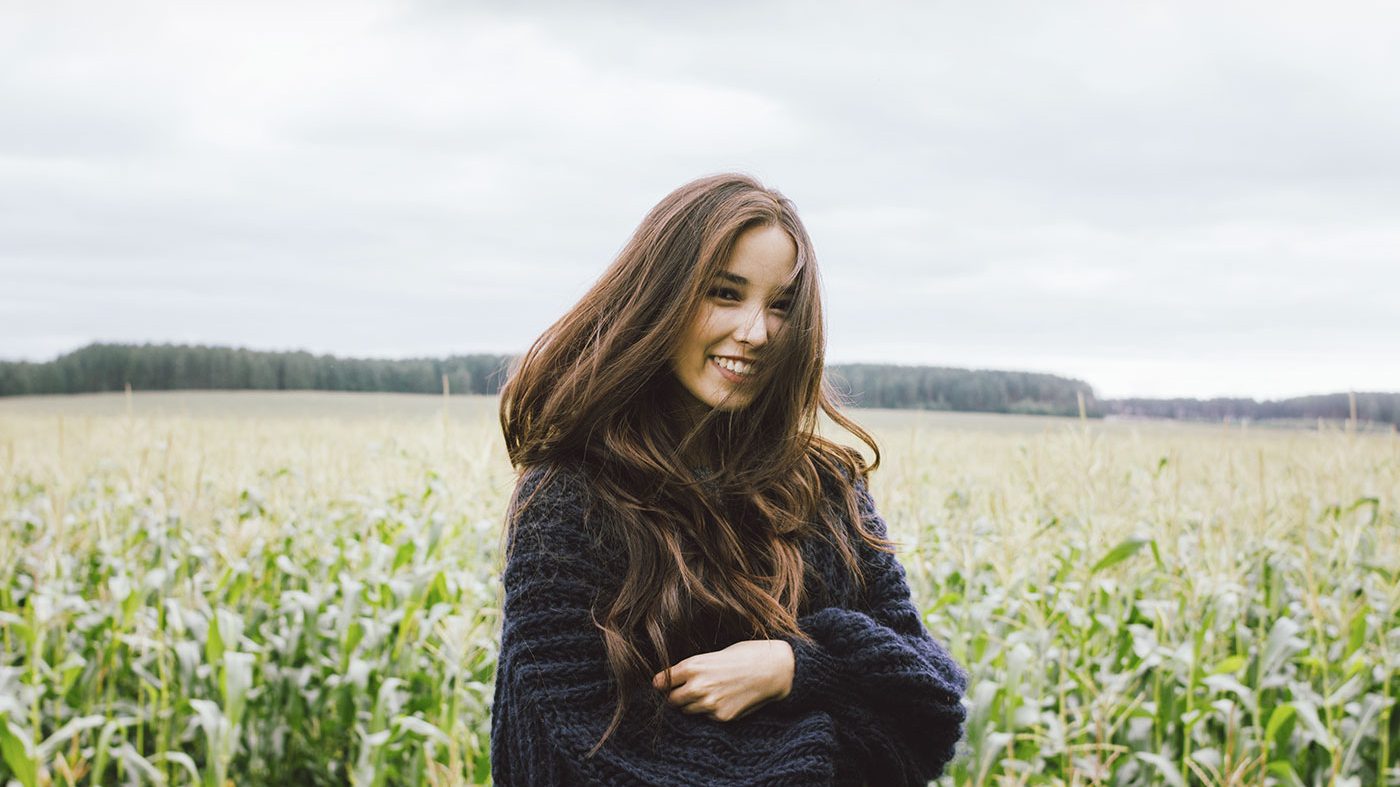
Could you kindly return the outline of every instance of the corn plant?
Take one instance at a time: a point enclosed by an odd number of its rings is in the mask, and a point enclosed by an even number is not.
[[[22,785],[133,784],[488,784],[489,715],[499,630],[500,527],[512,480],[488,398],[462,398],[434,411],[420,397],[324,397],[324,415],[302,394],[293,413],[277,395],[209,394],[193,416],[173,408],[112,405],[101,397],[0,411],[0,779]],[[1199,427],[869,412],[886,454],[873,488],[929,628],[970,671],[966,738],[944,784],[1370,785],[1399,782],[1395,701],[1400,685],[1400,440],[1392,434]]]

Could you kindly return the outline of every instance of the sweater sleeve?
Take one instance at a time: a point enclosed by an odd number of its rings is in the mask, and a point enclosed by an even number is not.
[[[663,704],[659,723],[635,701],[619,727],[597,752],[588,755],[613,716],[615,685],[599,628],[591,612],[602,588],[620,574],[585,533],[580,482],[564,474],[519,515],[503,575],[505,595],[492,734],[493,779],[500,785],[609,784],[648,785],[652,784],[765,785],[830,783],[834,777],[838,747],[834,719],[818,709],[794,715],[759,710],[735,721],[719,722]],[[521,490],[528,495],[530,482],[528,474]]]
[[[860,549],[867,583],[865,608],[826,607],[799,618],[799,627],[814,640],[810,644],[795,637],[781,637],[793,647],[795,659],[792,687],[788,696],[778,703],[799,711],[816,708],[829,711],[836,719],[843,749],[856,759],[871,784],[923,785],[940,775],[953,756],[967,713],[960,701],[967,688],[967,674],[928,632],[911,598],[904,568],[893,555],[861,544]],[[884,538],[888,532],[863,481],[856,488],[862,518],[870,531]]]

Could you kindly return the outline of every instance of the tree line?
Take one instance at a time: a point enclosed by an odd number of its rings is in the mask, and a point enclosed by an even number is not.
[[[94,343],[47,362],[0,362],[0,396],[84,393],[123,390],[128,384],[135,390],[307,390],[441,393],[444,376],[452,393],[497,394],[515,357],[495,354],[458,355],[445,358],[377,359],[345,358],[304,352],[267,352],[217,346]],[[1267,401],[1248,399],[1097,399],[1091,386],[1080,380],[1040,373],[879,364],[837,364],[828,366],[828,380],[853,405],[862,407],[1060,415],[1098,417],[1110,415],[1209,420],[1316,419],[1342,420],[1351,417],[1352,397],[1345,393]],[[1357,420],[1400,425],[1400,393],[1355,393]]]
[[[1305,396],[1276,400],[1257,401],[1251,398],[1215,398],[1204,400],[1186,398],[1156,399],[1137,398],[1109,400],[1107,411],[1117,415],[1162,418],[1222,421],[1229,420],[1236,421],[1278,419],[1307,420],[1348,420],[1354,417],[1356,421],[1400,425],[1400,392],[1357,392]],[[1356,412],[1351,411],[1353,399]]]
[[[1086,415],[1097,417],[1103,414],[1102,404],[1095,399],[1092,387],[1083,381],[1042,373],[878,364],[841,364],[828,367],[830,381],[856,406],[866,407],[1055,415],[1078,415],[1082,396]]]
[[[485,354],[454,356],[444,359],[361,359],[312,354],[304,351],[268,352],[215,346],[102,344],[95,343],[46,362],[0,362],[0,395],[25,395],[122,391],[128,383],[135,390],[306,390],[441,393],[445,374],[451,391],[461,393],[496,393],[502,384],[510,357]]]
[[[266,352],[226,347],[178,345],[92,344],[47,362],[0,362],[0,396],[121,391],[129,383],[134,390],[312,390],[440,393],[445,374],[451,393],[497,394],[515,357],[489,354],[453,356],[445,359],[358,359],[298,352]],[[1082,382],[1044,374],[886,365],[850,364],[829,366],[829,380],[852,405],[866,407],[1032,413],[1070,415],[1078,413],[1078,395],[1093,405],[1092,388]]]

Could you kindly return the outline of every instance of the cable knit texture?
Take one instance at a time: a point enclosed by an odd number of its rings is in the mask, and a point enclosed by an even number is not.
[[[964,671],[929,634],[911,600],[904,569],[894,556],[858,544],[868,586],[858,594],[841,558],[824,539],[810,538],[803,546],[809,596],[798,624],[814,642],[785,638],[794,649],[795,667],[790,694],[734,721],[720,722],[665,705],[658,724],[642,703],[633,703],[619,728],[594,755],[586,756],[608,725],[614,709],[614,683],[592,610],[600,609],[625,572],[624,556],[603,537],[607,516],[590,510],[585,477],[579,468],[562,467],[542,486],[543,469],[530,469],[522,480],[522,499],[535,495],[518,522],[504,572],[504,616],[492,714],[491,753],[494,783],[501,785],[615,784],[620,785],[922,785],[937,777],[954,754],[966,714],[961,699],[968,683]],[[856,485],[865,526],[882,537],[888,533],[863,482]]]

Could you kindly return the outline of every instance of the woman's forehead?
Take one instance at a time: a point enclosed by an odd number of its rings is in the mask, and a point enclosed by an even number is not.
[[[797,246],[789,234],[780,227],[771,225],[749,229],[739,235],[727,260],[717,273],[717,277],[741,286],[754,286],[766,291],[778,290],[790,285],[797,261]]]

